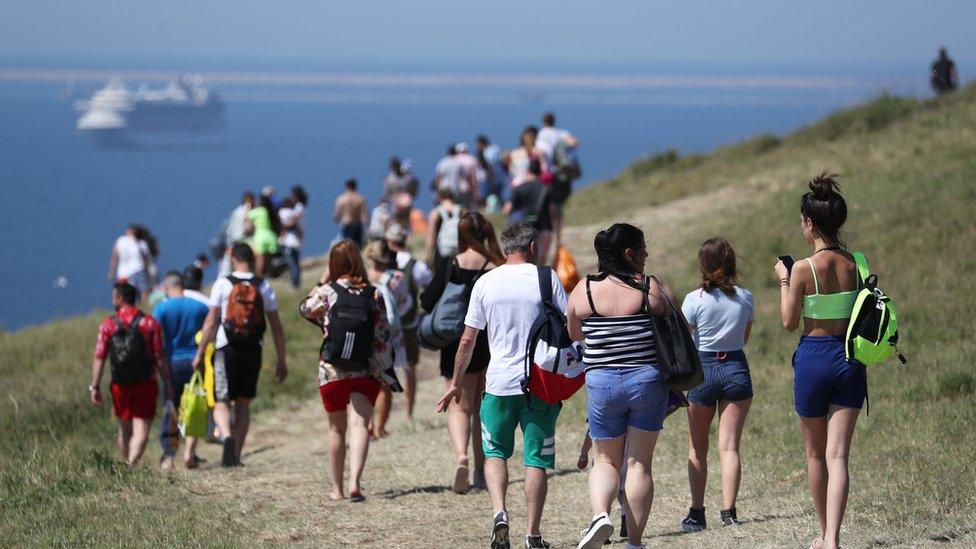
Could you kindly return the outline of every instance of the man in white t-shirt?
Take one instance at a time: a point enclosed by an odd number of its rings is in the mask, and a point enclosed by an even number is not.
[[[140,300],[144,300],[152,286],[153,281],[148,268],[151,262],[148,246],[142,241],[136,238],[136,229],[135,225],[130,225],[120,237],[115,242],[111,256],[108,277],[109,282],[113,283],[125,281],[138,289],[140,296]]]
[[[567,176],[557,164],[555,156],[557,146],[562,142],[569,151],[575,151],[579,146],[579,140],[567,130],[555,127],[556,119],[554,113],[548,112],[543,115],[543,126],[539,131],[536,140],[537,147],[543,151],[546,157],[547,164],[552,173],[550,213],[552,226],[557,246],[562,242],[563,212],[563,205],[571,194],[573,178],[578,177],[578,173],[574,176]]]
[[[256,395],[256,387],[261,367],[263,327],[253,328],[256,319],[248,318],[251,322],[246,326],[236,317],[246,311],[239,300],[229,312],[230,295],[234,292],[242,292],[247,289],[235,286],[257,286],[256,302],[258,294],[272,334],[277,354],[276,377],[280,383],[287,375],[285,340],[278,312],[275,293],[267,281],[255,277],[253,273],[254,253],[248,244],[240,242],[233,245],[230,255],[232,272],[229,276],[218,279],[212,286],[210,298],[210,310],[204,323],[202,340],[199,344],[192,366],[202,372],[206,345],[216,338],[214,359],[214,389],[217,402],[214,411],[214,418],[223,438],[223,467],[240,465],[240,455],[250,424],[249,403]],[[234,406],[234,424],[231,428],[230,404]]]
[[[561,404],[548,404],[534,397],[529,401],[523,393],[520,384],[524,376],[525,347],[542,300],[539,289],[537,259],[537,230],[519,221],[502,232],[501,243],[507,262],[483,274],[473,287],[465,320],[465,327],[456,356],[454,375],[446,392],[437,405],[438,411],[444,411],[451,400],[460,401],[460,382],[469,364],[480,331],[486,329],[491,358],[487,369],[485,394],[481,403],[482,443],[486,459],[485,475],[493,507],[492,547],[508,547],[509,519],[505,503],[508,480],[507,461],[513,453],[515,429],[521,424],[523,439],[527,523],[525,547],[547,547],[540,534],[539,528],[547,491],[546,469],[555,469],[555,427]],[[566,309],[567,297],[554,271],[552,275],[553,303],[562,310]]]
[[[567,130],[555,127],[555,116],[553,112],[548,112],[543,115],[543,126],[539,131],[536,138],[536,145],[545,152],[547,161],[549,166],[553,166],[553,153],[557,144],[561,141],[565,143],[568,148],[573,149],[579,147],[579,142],[577,138]]]

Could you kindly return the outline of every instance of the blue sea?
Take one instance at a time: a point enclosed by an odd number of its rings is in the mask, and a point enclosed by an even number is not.
[[[472,141],[482,132],[504,148],[513,147],[523,126],[537,124],[543,111],[556,111],[559,125],[568,128],[583,142],[579,152],[584,171],[582,186],[609,178],[640,156],[674,147],[683,152],[701,152],[763,132],[788,132],[887,89],[911,92],[921,86],[903,75],[878,74],[868,78],[813,74],[818,79],[756,80],[755,75],[673,74],[661,80],[651,71],[603,83],[606,75],[564,72],[545,78],[523,77],[518,73],[487,73],[470,79],[461,72],[422,71],[426,78],[417,80],[401,67],[393,76],[377,73],[366,79],[349,67],[311,81],[276,74],[220,73],[212,69],[206,85],[226,96],[226,130],[217,144],[103,150],[73,128],[79,115],[72,103],[104,85],[101,72],[73,76],[81,67],[52,71],[50,67],[5,67],[0,63],[0,284],[0,328],[8,330],[109,306],[108,261],[114,240],[132,221],[147,225],[160,239],[160,270],[181,269],[200,253],[236,204],[242,191],[272,185],[281,192],[300,182],[310,194],[305,255],[324,253],[335,234],[331,207],[345,177],[354,175],[371,204],[375,203],[391,154],[411,159],[425,184],[449,142]],[[168,66],[139,74],[131,63],[119,72],[131,87],[145,79],[155,88],[180,71]]]

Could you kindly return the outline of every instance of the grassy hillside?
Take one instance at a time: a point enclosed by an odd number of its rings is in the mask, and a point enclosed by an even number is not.
[[[976,222],[976,89],[970,87],[953,97],[930,101],[885,97],[835,115],[787,137],[762,136],[697,157],[670,152],[640,160],[611,181],[579,191],[568,205],[568,242],[584,269],[593,269],[592,238],[596,228],[629,219],[649,231],[652,269],[682,294],[695,288],[697,244],[716,233],[728,237],[737,248],[746,286],[754,291],[759,311],[748,352],[757,393],[743,440],[744,478],[740,508],[763,520],[790,519],[783,532],[813,533],[814,523],[805,486],[803,452],[792,407],[790,359],[797,338],[778,327],[778,286],[770,273],[777,254],[807,255],[799,230],[798,199],[808,177],[828,166],[838,171],[852,210],[845,238],[864,253],[898,306],[908,367],[892,362],[869,370],[871,415],[860,419],[852,453],[853,488],[845,535],[861,544],[906,544],[958,539],[973,541],[972,510],[976,505],[976,376],[970,363],[976,346],[970,334],[976,306]],[[94,543],[115,545],[244,544],[270,529],[287,530],[289,523],[318,520],[294,510],[284,517],[255,498],[223,498],[219,482],[228,479],[222,471],[204,472],[212,482],[193,475],[156,473],[159,445],[152,439],[145,466],[130,471],[116,456],[110,407],[92,408],[85,389],[98,314],[0,335],[0,433],[0,542],[2,546]],[[315,398],[316,330],[296,315],[298,296],[279,291],[292,375],[280,386],[268,375],[262,376],[254,419],[281,418]],[[656,460],[656,470],[682,492],[686,443],[681,418],[671,418]],[[580,425],[586,397],[571,400],[561,421],[563,437]],[[724,545],[719,531],[681,543]],[[706,505],[718,509],[718,482],[710,482]],[[565,501],[586,516],[583,491]],[[560,466],[575,462],[575,449],[564,443]],[[487,506],[486,495],[465,500],[479,510]],[[651,518],[653,524],[671,524],[681,517]],[[306,436],[324,439],[324,430]],[[480,514],[470,527],[481,528]]]

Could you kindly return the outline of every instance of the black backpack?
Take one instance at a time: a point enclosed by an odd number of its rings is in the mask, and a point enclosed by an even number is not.
[[[321,358],[342,372],[360,372],[368,370],[368,361],[372,354],[372,347],[374,336],[374,326],[373,321],[374,311],[373,294],[376,290],[371,286],[366,286],[358,296],[342,285],[330,282],[330,287],[337,293],[337,299],[328,312],[328,336],[323,342],[321,349]]]
[[[112,382],[124,385],[132,384],[151,379],[153,363],[150,359],[144,338],[138,328],[139,323],[143,317],[142,313],[137,313],[127,328],[117,316],[112,317],[116,325],[116,330],[110,338],[110,351],[109,356]]]

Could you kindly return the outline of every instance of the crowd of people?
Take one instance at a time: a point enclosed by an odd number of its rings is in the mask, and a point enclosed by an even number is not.
[[[587,425],[569,426],[587,432],[577,465],[589,468],[589,497],[593,518],[580,534],[579,548],[600,548],[615,532],[610,506],[618,500],[621,514],[620,534],[629,548],[640,547],[654,497],[652,466],[655,446],[666,415],[685,407],[689,431],[690,510],[679,525],[691,533],[708,527],[704,505],[711,424],[717,419],[723,505],[718,517],[724,527],[739,526],[736,503],[742,473],[739,449],[754,390],[745,352],[756,310],[752,294],[739,283],[733,244],[721,237],[708,238],[698,250],[701,279],[680,303],[669,285],[649,275],[645,233],[633,225],[618,222],[594,235],[597,272],[568,285],[548,264],[552,244],[561,242],[562,207],[580,170],[575,155],[580,142],[548,113],[541,129],[526,127],[517,148],[504,152],[480,135],[473,155],[463,143],[453,144],[436,168],[432,183],[437,201],[427,217],[416,210],[419,183],[409,160],[392,159],[380,203],[371,212],[354,179],[348,179],[333,212],[340,229],[320,278],[300,304],[299,314],[316,326],[320,341],[317,383],[328,422],[327,444],[332,500],[366,501],[363,479],[370,443],[386,436],[393,394],[403,392],[407,417],[413,417],[421,346],[438,351],[445,391],[435,408],[446,413],[454,473],[448,484],[455,493],[486,488],[491,505],[490,547],[511,546],[507,488],[517,429],[522,431],[526,510],[524,548],[549,547],[540,530],[548,491],[548,471],[555,468],[557,422],[563,400],[539,388],[528,367],[562,359],[580,366],[587,394]],[[134,465],[144,452],[159,393],[175,407],[192,373],[206,369],[212,378],[214,428],[225,466],[240,466],[261,367],[263,336],[269,327],[277,353],[276,378],[288,376],[285,341],[274,290],[267,280],[279,248],[284,248],[293,289],[302,283],[298,267],[307,201],[304,190],[296,186],[289,197],[277,203],[271,188],[256,196],[247,192],[228,221],[220,276],[207,296],[200,294],[201,261],[163,277],[164,296],[149,316],[138,308],[154,283],[152,235],[135,225],[117,240],[112,258],[114,313],[101,324],[89,389],[93,404],[102,403],[101,380],[105,359],[110,359],[113,408],[119,421],[119,450]],[[854,427],[866,394],[865,366],[846,357],[844,338],[861,280],[857,263],[840,235],[848,210],[832,174],[814,177],[800,202],[802,236],[812,248],[811,256],[790,266],[779,260],[773,269],[781,287],[781,320],[785,330],[804,332],[793,358],[795,407],[805,442],[809,481],[820,529],[811,547],[837,547],[849,489],[848,460]],[[673,317],[693,335],[704,380],[685,393],[669,385],[656,318]],[[161,435],[164,467],[172,468],[175,455],[165,423]],[[554,322],[566,334],[559,342],[535,343]],[[187,468],[197,467],[196,440],[187,439],[183,459]],[[499,236],[486,212],[501,209],[509,223]],[[426,236],[423,256],[416,257],[408,241],[412,233]]]

